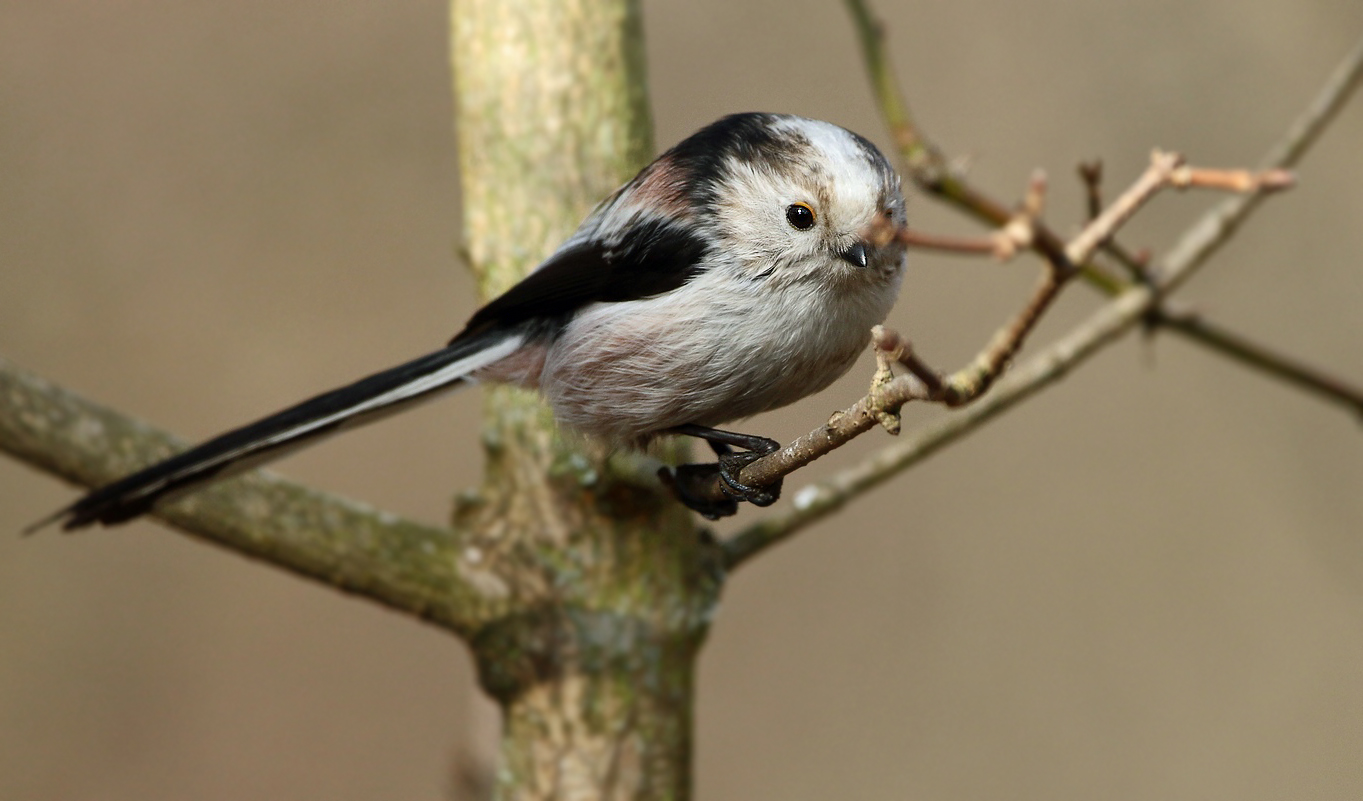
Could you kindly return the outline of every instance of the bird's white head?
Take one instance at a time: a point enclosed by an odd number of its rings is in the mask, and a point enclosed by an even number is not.
[[[905,223],[905,206],[899,178],[881,152],[866,139],[830,123],[786,115],[744,114],[724,118],[679,144],[659,161],[678,167],[689,177],[691,208],[700,219],[698,229],[713,233],[713,246],[732,257],[731,267],[781,281],[875,282],[899,275],[905,250],[891,235]]]

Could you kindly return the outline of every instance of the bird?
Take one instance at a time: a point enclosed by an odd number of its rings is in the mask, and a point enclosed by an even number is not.
[[[894,234],[907,223],[899,175],[871,141],[835,124],[792,115],[754,112],[726,115],[675,144],[598,205],[562,245],[518,283],[477,310],[447,346],[239,427],[94,490],[29,528],[29,532],[58,521],[65,530],[124,522],[149,512],[159,502],[268,461],[351,427],[379,419],[470,383],[500,382],[538,390],[559,424],[617,448],[643,448],[659,437],[685,434],[708,441],[718,457],[716,464],[678,466],[678,476],[720,475],[725,498],[718,502],[693,496],[681,480],[672,488],[682,502],[711,519],[735,513],[739,500],[767,506],[779,497],[780,484],[755,488],[738,482],[740,468],[779,447],[770,439],[716,427],[789,404],[823,389],[849,370],[898,297],[905,266],[905,247]]]

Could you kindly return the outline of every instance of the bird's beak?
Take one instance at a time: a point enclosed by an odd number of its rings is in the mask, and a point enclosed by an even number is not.
[[[839,254],[841,258],[855,266],[861,268],[866,268],[868,264],[867,244],[859,241],[844,250]]]
[[[839,254],[841,258],[857,267],[866,268],[868,264],[868,251],[873,248],[883,247],[896,239],[899,233],[899,228],[893,221],[884,216],[877,216],[861,233],[859,240]]]

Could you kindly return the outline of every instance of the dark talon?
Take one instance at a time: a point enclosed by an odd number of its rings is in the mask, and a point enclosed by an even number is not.
[[[674,493],[683,504],[710,520],[716,520],[736,514],[738,509],[738,499],[726,493],[723,498],[715,500],[703,496],[696,488],[709,485],[717,473],[723,479],[722,470],[718,464],[686,464],[675,467],[675,473],[667,468],[659,469],[659,477]]]
[[[782,478],[764,487],[747,486],[737,479],[743,468],[755,461],[778,450],[780,444],[768,438],[725,431],[690,424],[676,427],[673,432],[705,439],[717,455],[719,463],[680,465],[675,470],[675,474],[660,470],[660,476],[683,504],[712,520],[736,514],[739,500],[761,507],[769,506],[779,499],[783,483]],[[700,491],[718,476],[720,487],[726,497],[721,501],[712,500]],[[731,449],[736,446],[747,450],[736,453]]]
[[[772,452],[747,451],[740,453],[727,454],[719,457],[718,469],[719,475],[724,484],[725,492],[760,507],[770,506],[779,499],[783,483],[783,478],[779,478],[772,484],[762,487],[755,487],[743,484],[737,479],[743,468]]]

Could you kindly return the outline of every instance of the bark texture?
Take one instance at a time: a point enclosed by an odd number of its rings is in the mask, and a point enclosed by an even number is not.
[[[694,666],[723,578],[718,548],[658,485],[655,460],[631,454],[609,454],[555,429],[548,412],[534,394],[500,387],[487,392],[485,430],[488,471],[482,491],[460,500],[455,527],[469,532],[463,563],[477,562],[484,592],[506,598],[507,614],[485,625],[471,638],[483,687],[503,709],[502,761],[495,778],[496,796],[503,799],[656,799],[689,797]],[[634,0],[459,0],[452,4],[452,44],[466,255],[485,298],[507,289],[567,237],[592,207],[645,164],[653,151],[639,4]]]

